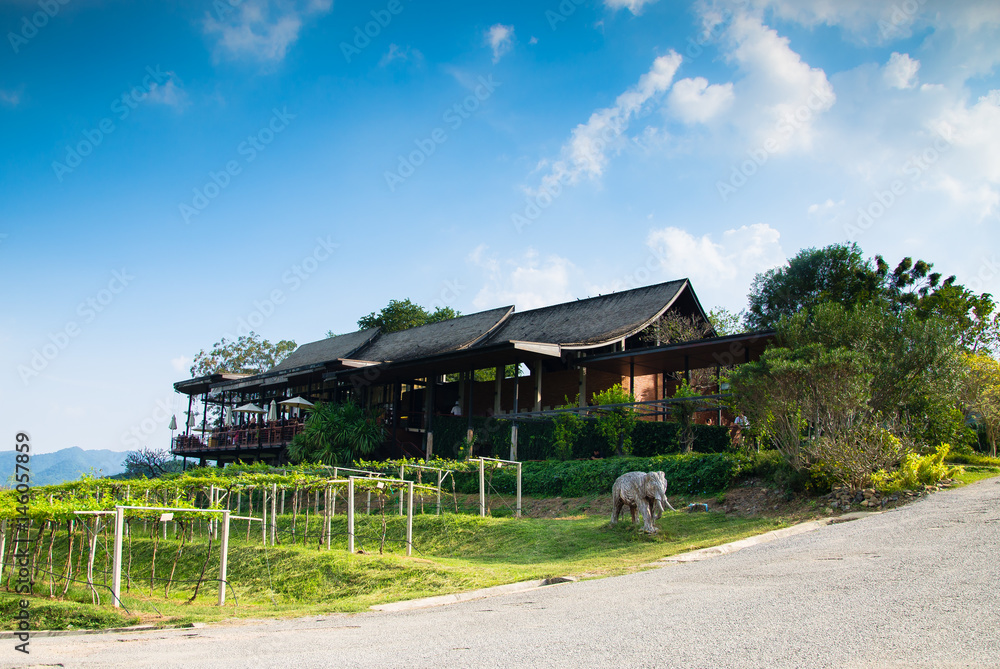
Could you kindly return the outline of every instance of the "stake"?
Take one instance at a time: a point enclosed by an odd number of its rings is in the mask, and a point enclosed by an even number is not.
[[[442,471],[438,469],[437,476],[437,509],[436,514],[441,516],[441,493],[442,475]]]
[[[348,553],[354,554],[354,477],[348,477],[348,489],[347,502],[348,506],[347,519],[348,526],[347,530],[348,534]]]
[[[219,598],[218,603],[221,608],[225,603],[227,570],[228,546],[230,525],[230,511],[226,509],[223,513],[221,545],[220,580],[219,591]]]
[[[481,457],[479,460],[479,478],[480,516],[485,517],[486,513],[485,490],[484,461]]]
[[[277,491],[277,484],[272,484],[271,514],[271,544],[273,547],[276,543],[276,513]]]
[[[517,462],[517,485],[516,490],[517,494],[516,505],[516,517],[520,518],[522,509],[522,466],[521,462]]]
[[[411,557],[412,551],[412,528],[413,514],[414,492],[414,484],[411,480],[408,484],[408,502],[407,525],[406,545],[407,543],[406,555]]]
[[[403,507],[404,501],[402,492],[402,488],[400,491],[399,510],[399,515],[402,516],[403,514]],[[405,465],[401,464],[400,467],[400,480],[405,480]]]
[[[121,581],[121,568],[123,536],[124,516],[124,508],[119,505],[115,507],[115,533],[113,555],[112,605],[115,609],[120,607]]]

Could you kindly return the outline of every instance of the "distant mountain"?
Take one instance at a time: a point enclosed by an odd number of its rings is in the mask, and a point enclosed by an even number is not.
[[[78,479],[84,474],[91,474],[95,476],[110,476],[124,471],[123,462],[127,453],[105,449],[99,450],[86,450],[76,447],[71,447],[51,453],[32,454],[30,463],[31,473],[31,482],[32,486],[50,485]],[[15,471],[15,451],[11,449],[0,452],[0,485],[8,486]]]

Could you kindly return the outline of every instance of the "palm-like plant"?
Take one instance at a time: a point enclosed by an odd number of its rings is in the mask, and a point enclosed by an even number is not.
[[[293,462],[316,461],[331,465],[348,465],[360,456],[369,455],[383,443],[386,434],[379,417],[355,403],[336,404],[319,402],[314,406],[302,432],[295,437],[289,446],[289,457]]]

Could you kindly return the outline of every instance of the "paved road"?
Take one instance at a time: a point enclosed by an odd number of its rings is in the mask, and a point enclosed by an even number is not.
[[[409,667],[780,667],[1000,667],[1000,478],[957,490],[942,492],[903,508],[757,546],[702,562],[674,565],[629,576],[568,584],[438,608],[399,613],[375,613],[139,634],[64,637],[32,640],[32,660],[40,666],[93,667]],[[0,658],[10,666],[11,652],[2,647]]]

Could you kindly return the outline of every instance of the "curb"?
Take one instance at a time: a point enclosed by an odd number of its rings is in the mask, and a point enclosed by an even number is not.
[[[154,625],[140,625],[127,627],[100,629],[58,630],[27,630],[31,638],[38,638],[72,636],[136,632],[161,631],[183,629],[190,629],[204,627],[207,623],[186,623],[188,624],[162,626]],[[0,639],[12,639],[22,632],[6,631],[0,631]]]
[[[515,593],[563,583],[574,582],[578,580],[576,576],[563,576],[551,578],[532,580],[497,586],[453,594],[429,597],[377,605],[371,605],[370,610],[384,612],[397,612],[445,605],[490,597],[505,594]]]
[[[652,564],[652,566],[663,566],[662,563],[676,564],[700,561],[722,555],[733,553],[749,547],[787,537],[814,531],[831,524],[834,519],[822,519],[798,524],[722,545],[706,548],[663,558]]]

